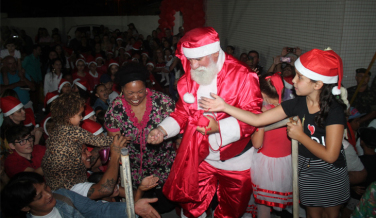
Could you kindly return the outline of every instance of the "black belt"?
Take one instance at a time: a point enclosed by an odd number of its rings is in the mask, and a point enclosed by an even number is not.
[[[253,147],[252,140],[250,139],[246,146],[244,148],[238,155],[234,156],[235,157],[241,156],[243,154]],[[222,160],[220,161],[224,162],[227,160]]]

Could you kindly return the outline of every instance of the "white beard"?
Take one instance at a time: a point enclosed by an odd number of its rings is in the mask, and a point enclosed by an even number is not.
[[[217,70],[216,65],[212,62],[211,62],[208,67],[201,66],[196,69],[195,70],[191,69],[191,78],[200,85],[208,85],[215,79],[217,74]]]

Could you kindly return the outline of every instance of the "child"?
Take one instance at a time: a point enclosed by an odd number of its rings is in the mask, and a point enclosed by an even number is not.
[[[112,90],[114,84],[112,80],[111,81],[111,77],[107,74],[103,74],[100,78],[100,83],[104,85],[105,85],[106,88],[108,92],[109,98],[109,103],[111,103],[115,98],[119,96],[119,94],[115,91]]]
[[[97,64],[92,56],[89,56],[87,59],[88,64],[89,72],[87,76],[87,77],[89,84],[90,89],[94,89],[95,86],[99,84],[99,80],[100,76],[97,71]]]
[[[89,95],[90,88],[88,84],[87,80],[76,79],[73,83],[72,92],[77,93],[86,101],[87,104],[90,100]]]
[[[107,111],[107,110],[109,106],[109,97],[108,92],[105,85],[101,84],[95,86],[91,100],[91,104],[94,109],[96,110],[97,107],[101,107],[103,110]]]
[[[96,54],[95,59],[95,60],[97,64],[97,69],[96,69],[99,74],[102,75],[106,73],[107,71],[107,65],[104,64],[104,60],[105,61],[102,55],[100,54]]]
[[[59,85],[58,86],[58,90],[57,90],[59,94],[68,93],[70,93],[72,88],[72,87],[71,83],[67,80],[63,78],[60,81]]]
[[[86,169],[81,160],[81,152],[82,144],[88,144],[99,147],[104,146],[110,146],[113,139],[112,137],[101,137],[95,136],[79,127],[84,109],[85,102],[80,96],[74,93],[60,95],[52,104],[51,109],[51,118],[54,122],[49,133],[49,137],[47,141],[48,146],[42,162],[42,168],[46,179],[46,183],[54,190],[61,188],[65,188],[69,189],[75,184],[87,181],[86,180]]]
[[[83,117],[83,121],[87,119],[89,119],[95,122],[96,122],[96,117],[95,113],[93,109],[90,105],[86,104],[85,104]]]
[[[34,138],[31,134],[31,129],[23,126],[15,126],[10,128],[6,132],[6,137],[10,147],[14,152],[8,156],[5,160],[5,170],[7,175],[11,178],[16,174],[20,172],[26,171],[31,172],[36,172],[43,175],[43,172],[41,166],[42,159],[45,153],[46,147],[39,145],[34,145]]]
[[[73,72],[73,80],[75,80],[79,78],[79,79],[83,80],[87,80],[87,73],[85,71],[85,67],[86,63],[84,59],[83,58],[79,58],[76,62],[75,64],[77,68],[77,70],[74,74]]]
[[[341,58],[332,50],[326,51],[314,49],[302,55],[295,63],[296,75],[293,82],[298,97],[282,103],[283,104],[258,115],[227,105],[218,95],[212,94],[213,99],[203,98],[199,101],[202,108],[211,111],[222,111],[231,115],[239,120],[254,126],[262,126],[270,124],[288,117],[298,115],[300,119],[296,124],[289,123],[287,129],[288,137],[299,141],[299,179],[300,201],[302,205],[306,206],[308,217],[338,217],[340,206],[349,199],[349,181],[342,143],[344,128],[346,122],[344,112],[346,108],[338,95],[343,74],[343,67]]]
[[[292,205],[292,177],[291,154],[291,142],[286,133],[286,127],[282,127],[277,129],[265,132],[261,138],[263,138],[263,142],[262,146],[253,156],[253,164],[251,170],[251,175],[253,186],[253,192],[259,217],[270,217],[270,207],[272,207],[276,210],[280,211],[290,205]],[[280,74],[276,73],[273,75],[264,75],[260,77],[260,88],[264,102],[263,112],[276,107],[281,104],[281,100],[283,96],[284,85]]]

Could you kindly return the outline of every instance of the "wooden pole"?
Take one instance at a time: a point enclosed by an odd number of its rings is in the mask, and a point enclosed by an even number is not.
[[[122,148],[121,151],[122,171],[121,175],[122,183],[124,186],[126,198],[127,209],[127,213],[129,218],[135,218],[135,210],[134,205],[133,192],[131,176],[130,165],[129,156],[129,152],[128,148]]]
[[[294,121],[298,121],[298,117],[296,115],[295,117],[287,118],[278,122],[272,124],[264,127],[264,131],[268,131],[282,127],[287,125],[288,122]]]
[[[294,139],[292,139],[292,163],[293,181],[293,217],[295,218],[299,218],[299,197],[298,178],[298,141]]]

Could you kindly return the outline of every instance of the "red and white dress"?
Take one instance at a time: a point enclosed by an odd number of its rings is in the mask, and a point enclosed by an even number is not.
[[[292,173],[291,150],[291,141],[287,134],[286,127],[282,127],[277,129],[271,130],[264,133],[263,147],[255,151],[253,158],[253,163],[251,169],[251,175],[253,187],[253,194],[255,199],[255,203],[270,206],[280,211],[288,206],[292,205]]]

